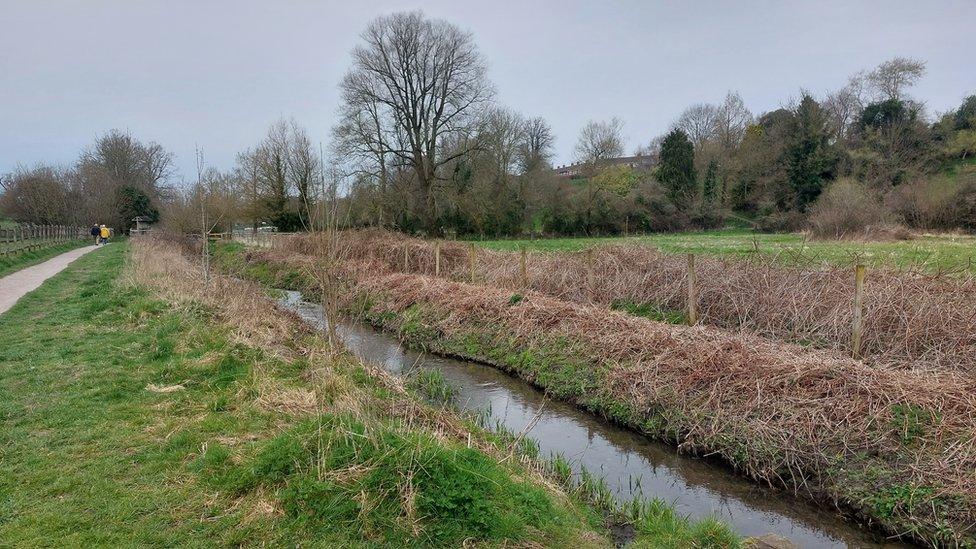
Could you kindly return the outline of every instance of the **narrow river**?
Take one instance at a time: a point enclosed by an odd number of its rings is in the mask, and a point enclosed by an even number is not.
[[[845,521],[837,514],[821,509],[791,494],[765,487],[738,476],[720,463],[681,455],[672,446],[656,442],[624,428],[615,426],[571,405],[550,399],[527,383],[492,367],[407,350],[396,338],[368,326],[350,323],[339,327],[338,333],[350,351],[365,361],[397,374],[419,367],[439,370],[457,393],[459,407],[468,410],[490,413],[489,425],[501,424],[511,431],[520,432],[538,416],[528,435],[538,442],[541,457],[560,453],[571,462],[577,474],[582,467],[601,477],[622,502],[636,496],[657,497],[673,504],[678,512],[693,517],[715,516],[732,525],[742,536],[758,536],[771,533],[786,538],[801,547],[901,547],[905,545],[887,542]],[[282,304],[319,329],[327,327],[320,305],[302,300],[299,292],[285,292]]]

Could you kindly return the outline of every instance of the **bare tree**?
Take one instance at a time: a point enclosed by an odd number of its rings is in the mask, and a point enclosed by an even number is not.
[[[392,221],[389,188],[391,184],[391,172],[394,159],[392,152],[396,145],[387,143],[388,139],[396,138],[396,133],[391,133],[384,126],[387,122],[382,106],[375,100],[376,94],[362,94],[360,90],[352,89],[343,89],[344,103],[340,110],[340,121],[332,130],[332,147],[333,155],[343,176],[349,176],[358,181],[376,182],[377,188],[375,209],[377,213],[379,226],[384,226]]]
[[[315,191],[315,186],[320,179],[319,175],[321,168],[318,156],[304,128],[292,120],[289,125],[289,142],[287,159],[290,187],[297,191],[298,205],[298,211],[301,224],[307,231],[312,228],[312,214]]]
[[[717,136],[727,154],[731,153],[741,142],[747,128],[752,121],[752,114],[745,106],[739,92],[728,92],[722,105],[718,108],[717,117]]]
[[[698,103],[687,108],[678,119],[675,126],[685,132],[698,150],[707,142],[718,136],[718,125],[720,113],[720,109],[714,105],[703,103]]]
[[[376,18],[362,34],[363,44],[352,50],[353,66],[340,85],[344,103],[344,110],[370,117],[369,109],[375,108],[379,141],[390,148],[390,153],[413,169],[423,205],[424,226],[430,231],[436,231],[436,185],[441,179],[438,168],[471,151],[474,145],[463,138],[475,134],[483,109],[492,99],[494,90],[487,78],[485,61],[475,45],[472,35],[443,20],[429,19],[420,12],[409,12]],[[455,145],[449,152],[441,151],[440,144],[448,138]]]
[[[613,118],[609,121],[590,121],[582,128],[574,152],[577,162],[584,164],[591,170],[608,160],[622,155],[624,148],[622,134],[623,123],[618,118]]]
[[[865,106],[868,89],[865,71],[860,71],[850,77],[846,85],[836,92],[827,95],[822,104],[823,108],[827,111],[831,129],[836,140],[849,139],[853,124]]]
[[[584,222],[587,233],[593,229],[594,210],[598,199],[607,188],[605,178],[600,178],[601,174],[607,167],[607,161],[622,155],[624,150],[623,139],[621,134],[623,125],[619,119],[614,118],[607,122],[590,121],[582,128],[575,149],[575,155],[578,163],[583,165],[582,173],[585,177],[585,191],[583,195]]]
[[[524,174],[548,167],[553,156],[553,150],[555,142],[555,138],[547,121],[541,117],[536,117],[525,121],[523,126],[522,141],[519,146],[518,155],[519,170]]]
[[[237,191],[242,203],[238,214],[251,222],[252,230],[256,233],[258,226],[266,211],[264,203],[263,192],[260,176],[260,166],[258,160],[258,156],[255,151],[249,149],[238,153],[234,176]]]
[[[89,221],[78,218],[80,197],[73,189],[70,182],[72,174],[69,170],[43,165],[30,169],[20,168],[6,177],[0,186],[0,211],[18,221],[37,224],[55,224],[86,223]]]
[[[866,78],[871,87],[884,99],[902,99],[905,89],[915,84],[926,73],[925,62],[917,59],[901,57],[897,57],[882,63],[867,74]]]
[[[523,140],[524,120],[521,115],[509,109],[502,107],[495,107],[488,112],[479,141],[482,150],[490,156],[495,185],[500,187],[508,184],[510,177],[515,171],[518,151],[520,145]]]

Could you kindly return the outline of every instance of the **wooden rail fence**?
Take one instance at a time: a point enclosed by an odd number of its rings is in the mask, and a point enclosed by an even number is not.
[[[59,225],[21,225],[13,228],[0,228],[0,257],[5,257],[52,246],[74,240],[89,239],[88,228]]]

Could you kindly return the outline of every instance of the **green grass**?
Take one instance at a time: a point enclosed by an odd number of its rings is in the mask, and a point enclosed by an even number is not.
[[[732,229],[719,231],[653,234],[627,237],[561,238],[530,240],[492,240],[476,242],[480,246],[493,250],[514,251],[524,246],[531,251],[564,252],[579,251],[592,246],[614,244],[643,245],[654,247],[667,254],[692,253],[730,258],[750,258],[760,254],[790,265],[832,264],[845,266],[860,262],[873,266],[892,266],[900,268],[920,268],[931,272],[965,270],[976,273],[976,237],[965,235],[924,235],[913,240],[884,242],[830,241],[812,241],[797,233],[764,234],[742,229]]]
[[[285,360],[238,342],[229,325],[221,324],[209,309],[191,300],[173,304],[154,298],[147,290],[119,284],[128,245],[104,247],[80,259],[0,317],[0,546],[227,546],[246,545],[346,547],[457,546],[469,538],[495,546],[511,541],[556,546],[605,545],[602,516],[578,500],[556,497],[532,480],[516,459],[504,464],[481,452],[436,436],[413,417],[407,425],[385,410],[404,405],[350,357],[333,364],[328,384],[319,388],[327,401],[321,409],[296,416],[255,404],[271,388],[309,390],[306,359]],[[429,376],[417,386],[447,399],[443,381]],[[352,397],[357,406],[341,408]]]
[[[19,270],[45,261],[67,251],[81,247],[91,243],[87,240],[75,240],[48,247],[7,256],[0,255],[0,277],[5,276],[11,273]]]
[[[638,304],[629,300],[621,299],[616,299],[611,304],[611,309],[627,312],[632,315],[647,318],[651,320],[673,324],[686,324],[688,319],[687,314],[683,311],[678,311],[666,309],[652,303],[644,303]]]

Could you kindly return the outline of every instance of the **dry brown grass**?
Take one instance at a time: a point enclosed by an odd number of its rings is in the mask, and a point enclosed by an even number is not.
[[[853,317],[853,274],[850,269],[832,267],[817,269],[791,268],[769,262],[725,260],[699,256],[697,260],[700,323],[782,341],[849,352]],[[957,370],[976,373],[976,280],[970,277],[952,277],[871,268],[866,281],[864,341],[861,355],[871,363],[895,368]],[[529,253],[527,262],[528,288],[563,300],[607,306],[617,299],[653,304],[667,310],[683,311],[686,307],[686,258],[660,253],[650,248],[633,246],[607,246],[594,249],[592,272],[583,253]],[[343,234],[347,257],[359,271],[374,273],[403,272],[404,246],[410,251],[407,272],[429,275],[434,274],[434,250],[429,242],[380,231],[354,231]],[[517,254],[478,249],[476,269],[481,282],[518,291],[523,291]],[[468,246],[447,242],[441,247],[441,276],[455,280],[469,280]],[[316,253],[314,243],[298,235],[284,241],[280,251],[264,252],[297,261],[292,252],[314,257]]]
[[[187,260],[185,246],[171,239],[144,239],[133,241],[130,263],[125,271],[125,282],[150,288],[161,297],[179,306],[196,307],[200,302],[216,315],[219,322],[230,328],[237,342],[266,350],[283,359],[304,358],[310,365],[302,377],[308,386],[297,387],[281,384],[268,372],[255,371],[254,404],[258,407],[291,415],[306,415],[324,411],[347,414],[366,424],[393,419],[399,421],[403,429],[424,431],[445,442],[465,443],[503,462],[511,448],[500,448],[481,432],[471,430],[465,420],[450,411],[422,403],[409,394],[402,379],[387,372],[379,366],[362,363],[343,349],[316,335],[297,315],[277,306],[257,284],[215,273],[205,282],[199,262]],[[390,395],[380,400],[365,391],[341,371],[362,366]],[[561,487],[554,483],[542,462],[526,460],[523,471],[531,474],[533,482],[546,486],[555,496],[565,500],[567,496]],[[319,263],[309,258],[298,258],[295,264],[310,271]],[[189,248],[189,257],[196,258],[200,251]],[[281,253],[272,250],[261,253]]]
[[[493,334],[506,345],[524,349],[550,345],[554,337],[581,344],[573,350],[584,354],[587,364],[603,365],[606,385],[598,391],[645,413],[662,412],[677,430],[681,448],[698,454],[722,454],[755,478],[817,493],[825,490],[836,497],[846,476],[864,474],[857,468],[884,463],[883,485],[932,487],[935,496],[954,502],[948,520],[962,533],[976,520],[976,385],[970,375],[956,372],[918,372],[876,367],[828,352],[811,350],[708,327],[672,326],[530,292],[517,305],[510,304],[511,291],[413,275],[390,274],[362,276],[356,281],[358,291],[370,295],[376,311],[402,312],[417,303],[434,312],[431,325],[444,339],[473,332]],[[907,441],[898,409],[918,410],[922,415],[922,428]]]

